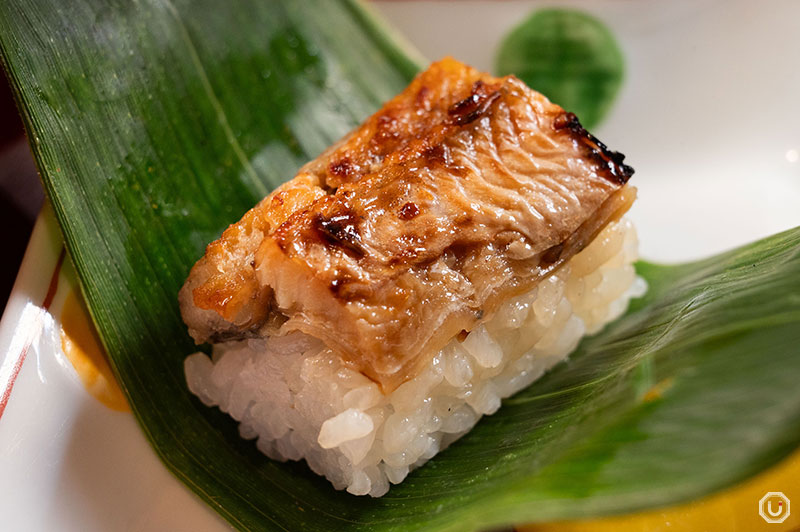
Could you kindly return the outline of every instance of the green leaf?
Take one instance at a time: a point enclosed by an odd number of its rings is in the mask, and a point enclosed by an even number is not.
[[[624,72],[624,57],[611,31],[599,20],[584,12],[567,9],[550,8],[536,11],[526,20],[514,28],[502,42],[496,60],[496,71],[501,75],[513,74],[567,110],[575,113],[587,129],[598,125],[609,111],[622,83]]]
[[[600,334],[585,341],[571,359],[507,402],[502,409],[379,500],[339,493],[301,464],[272,462],[239,437],[233,420],[193,399],[183,382],[182,361],[194,348],[179,317],[176,295],[190,267],[208,242],[266,192],[403,87],[417,67],[360,4],[328,1],[100,1],[21,0],[0,3],[0,48],[22,110],[36,158],[93,315],[122,386],[147,437],[170,470],[238,529],[466,530],[517,522],[559,519],[627,511],[690,499],[734,483],[778,461],[800,443],[800,230],[794,230],[706,261],[675,267],[639,265],[652,289],[627,315]]]

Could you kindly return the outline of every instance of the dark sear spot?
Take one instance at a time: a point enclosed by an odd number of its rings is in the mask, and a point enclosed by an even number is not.
[[[469,333],[468,331],[462,329],[458,334],[456,337],[459,342],[461,342],[465,341]]]
[[[425,148],[422,152],[422,156],[430,163],[435,162],[445,162],[445,148],[440,144],[433,146],[429,146]]]
[[[540,264],[544,266],[550,265],[558,261],[564,248],[564,242],[553,246],[544,251],[541,256]]]
[[[417,216],[420,211],[418,207],[415,203],[411,202],[406,202],[402,207],[399,212],[399,217],[404,220],[410,220]]]
[[[331,174],[340,178],[345,179],[349,178],[354,173],[356,169],[348,157],[345,157],[341,159],[332,161],[329,165],[328,169]]]
[[[329,283],[329,290],[335,297],[341,300],[348,301],[365,300],[372,296],[372,290],[362,282],[346,273],[337,273],[336,277]]]
[[[320,214],[316,215],[313,220],[313,226],[322,238],[330,244],[337,245],[349,251],[359,258],[365,255],[358,229],[358,218],[352,211],[344,214],[334,216],[327,218]]]
[[[426,147],[420,154],[424,157],[428,164],[432,165],[436,164],[447,167],[452,170],[451,165],[452,161],[449,149],[444,144],[438,144]]]
[[[633,174],[635,169],[623,163],[625,155],[618,152],[609,150],[605,144],[600,141],[584,128],[575,114],[567,111],[555,118],[553,122],[553,129],[557,131],[564,129],[569,130],[580,143],[588,148],[590,155],[596,162],[605,167],[604,177],[610,181],[621,185],[626,183]]]
[[[344,288],[350,280],[349,278],[338,277],[331,281],[329,287],[331,292],[338,296],[342,295],[343,290]]]
[[[452,118],[454,123],[458,125],[464,125],[474,121],[487,112],[492,103],[500,97],[500,91],[489,87],[481,81],[477,81],[473,86],[470,96],[456,103],[448,109],[448,113]]]

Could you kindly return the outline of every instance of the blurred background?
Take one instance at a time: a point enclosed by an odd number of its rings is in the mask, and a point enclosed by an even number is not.
[[[0,260],[0,315],[4,310],[28,241],[35,220],[44,199],[42,187],[24,133],[21,119],[16,109],[8,81],[0,68],[0,127],[0,227],[3,231],[5,241],[2,246],[2,260]]]

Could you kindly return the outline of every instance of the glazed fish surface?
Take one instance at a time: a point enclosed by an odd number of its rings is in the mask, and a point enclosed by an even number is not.
[[[461,331],[470,331],[496,309],[498,302],[524,292],[585,246],[601,228],[627,210],[634,198],[634,190],[624,186],[633,171],[581,127],[577,119],[512,77],[493,78],[450,59],[434,64],[401,93],[344,140],[301,169],[296,177],[268,196],[213,243],[192,271],[180,298],[192,336],[199,342],[300,331],[322,340],[353,366],[389,390],[413,375],[423,361]]]
[[[636,239],[631,223],[620,219],[635,199],[635,189],[626,184],[634,171],[581,126],[577,118],[512,76],[494,78],[450,58],[434,63],[395,98],[230,226],[195,265],[179,296],[183,317],[197,343],[217,342],[213,361],[201,353],[186,359],[189,387],[207,403],[218,405],[242,422],[243,435],[258,438],[259,449],[276,458],[306,459],[313,470],[326,475],[337,488],[377,496],[467,430],[483,415],[495,411],[503,398],[525,386],[572,350],[580,337],[619,315],[642,287],[635,277]]]

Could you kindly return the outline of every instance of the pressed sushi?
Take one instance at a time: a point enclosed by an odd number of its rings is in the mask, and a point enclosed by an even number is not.
[[[638,258],[635,229],[623,216],[635,199],[635,189],[627,183],[634,170],[581,126],[577,118],[511,76],[497,79],[449,58],[433,64],[363,124],[308,164],[221,234],[192,269],[179,297],[183,317],[196,343],[213,343],[212,357],[197,352],[184,362],[188,386],[205,404],[218,406],[240,422],[240,432],[272,459],[305,460],[313,470],[353,494],[378,496],[470,429],[482,415],[494,414],[503,399],[529,385],[552,365],[565,358],[584,334],[595,332],[625,311],[629,299],[645,291],[631,264]]]

